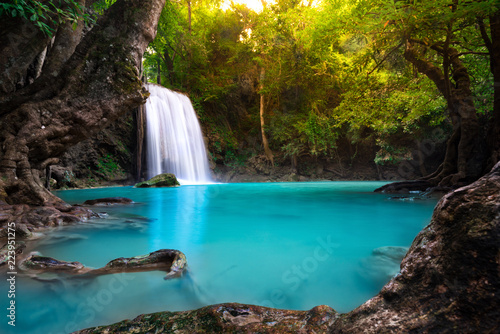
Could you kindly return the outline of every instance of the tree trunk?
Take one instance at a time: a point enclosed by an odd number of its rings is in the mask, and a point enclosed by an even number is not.
[[[265,105],[264,93],[262,92],[261,91],[260,97],[260,115],[261,129],[262,139],[265,155],[267,159],[271,164],[271,166],[274,166],[274,159],[272,151],[270,150],[266,134],[265,133],[265,121],[264,117]],[[263,89],[263,82],[265,74],[265,69],[261,68],[261,90]]]
[[[171,57],[168,51],[168,48],[165,48],[165,53],[164,51],[163,59],[167,67],[168,76],[170,84],[173,85],[174,85],[174,65],[175,53],[174,51],[174,55]]]
[[[159,59],[157,59],[157,78],[156,83],[159,85],[161,85],[161,60]]]
[[[494,101],[493,110],[489,124],[487,136],[488,153],[489,157],[485,165],[484,172],[486,172],[500,160],[500,11],[498,11],[489,17],[490,31],[490,36],[488,36],[483,20],[479,20],[481,33],[486,46],[488,48],[490,61],[490,69],[493,75],[494,83]]]
[[[0,47],[0,61],[18,54],[23,56],[5,64],[1,76],[2,91],[0,95],[0,199],[10,204],[23,203],[35,205],[47,205],[61,202],[58,198],[45,189],[40,179],[40,173],[68,148],[85,139],[137,106],[143,104],[148,95],[139,78],[142,55],[148,44],[155,37],[157,21],[166,0],[119,0],[100,17],[96,25],[80,40],[76,38],[69,43],[77,45],[69,58],[58,56],[59,66],[49,61],[46,68],[55,69],[49,73],[45,69],[32,85],[16,90],[15,81],[10,79],[25,71],[36,56],[46,48],[51,39],[25,28],[31,23],[7,19],[1,23],[3,33],[0,39],[11,44]],[[17,25],[21,34],[3,28]],[[26,46],[28,52],[23,52],[21,46]],[[69,30],[64,33],[73,35]]]
[[[482,175],[483,165],[485,158],[480,145],[479,125],[470,87],[470,78],[467,70],[459,58],[457,50],[450,48],[438,50],[443,58],[443,65],[444,71],[423,57],[423,51],[418,51],[410,40],[408,40],[404,54],[405,59],[414,65],[417,70],[431,79],[446,99],[450,119],[453,126],[453,132],[447,143],[447,147],[444,160],[438,171],[420,180],[414,185],[420,189],[424,180],[430,186],[453,187],[467,184],[476,180]],[[376,191],[396,191],[404,189],[411,190],[411,181],[386,185]],[[446,75],[447,70],[451,70],[450,75]]]

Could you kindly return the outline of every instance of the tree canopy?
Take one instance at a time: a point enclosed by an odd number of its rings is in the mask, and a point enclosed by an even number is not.
[[[443,134],[432,130],[438,128],[450,134],[460,126],[455,145],[468,148],[449,157],[447,175],[459,173],[458,178],[465,178],[468,171],[458,168],[478,149],[471,139],[479,130],[477,120],[469,122],[470,118],[486,120],[494,118],[494,82],[491,62],[494,57],[485,42],[492,39],[492,21],[499,8],[499,1],[398,1],[366,0],[353,2],[344,0],[304,1],[291,0],[263,1],[263,11],[254,12],[243,4],[231,2],[182,0],[168,3],[162,14],[158,36],[146,54],[146,73],[149,78],[170,88],[188,92],[194,101],[200,118],[209,129],[212,146],[234,158],[232,150],[245,135],[259,132],[257,95],[265,96],[265,130],[272,150],[289,158],[332,156],[338,148],[339,139],[354,144],[369,140],[375,142],[380,149],[375,159],[378,164],[398,162],[411,157],[408,143]],[[242,94],[255,101],[247,107],[246,119],[234,123],[233,118],[238,116],[233,97]],[[463,113],[467,104],[468,116]]]
[[[239,164],[257,151],[264,153],[272,164],[273,153],[281,163],[289,159],[293,167],[302,159],[333,158],[348,146],[350,156],[356,156],[358,145],[372,145],[379,149],[373,160],[378,164],[392,164],[413,158],[412,148],[419,148],[424,140],[448,140],[443,164],[432,174],[420,166],[420,173],[430,185],[445,185],[469,182],[488,170],[500,157],[500,87],[493,84],[500,80],[499,57],[500,47],[499,0],[445,1],[326,0],[308,1],[288,0],[262,1],[262,10],[257,12],[242,3],[217,0],[178,0],[165,3],[158,25],[158,34],[145,53],[142,69],[148,80],[189,94],[204,128],[214,160],[228,164]],[[0,4],[0,16],[30,22],[44,34],[32,43],[47,44],[55,31],[62,34],[66,25],[81,30],[81,21],[92,25],[96,16],[105,13],[115,0],[55,0],[49,1],[17,0]],[[4,91],[15,91],[17,86],[27,86],[29,82],[6,71],[1,82]],[[47,60],[46,72],[53,73],[58,63]],[[34,57],[29,50],[7,61]],[[27,71],[28,61],[23,61],[23,70]]]

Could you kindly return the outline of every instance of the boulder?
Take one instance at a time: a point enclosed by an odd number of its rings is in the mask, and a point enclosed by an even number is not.
[[[87,200],[82,204],[86,205],[90,205],[105,206],[120,204],[130,204],[134,202],[131,199],[123,197],[109,197],[107,198],[101,198],[89,200]]]
[[[194,311],[170,312],[162,312],[139,316],[132,320],[125,320],[109,326],[103,326],[75,332],[80,334],[101,333],[204,333],[309,333],[327,333],[329,328],[339,315],[329,306],[318,306],[308,311],[279,310],[271,308],[233,303],[208,306]]]
[[[171,187],[178,186],[180,185],[174,174],[168,173],[164,173],[155,176],[152,178],[146,181],[142,182],[136,184],[135,187],[139,188],[156,187]]]

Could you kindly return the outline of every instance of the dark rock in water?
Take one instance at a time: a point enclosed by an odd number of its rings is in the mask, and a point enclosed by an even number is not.
[[[322,305],[307,311],[280,310],[271,308],[233,303],[228,303],[204,307],[194,311],[172,312],[162,312],[146,315],[141,315],[133,320],[126,320],[110,326],[97,327],[76,332],[81,334],[100,333],[153,333],[157,332],[168,333],[326,333],[330,325],[337,319],[338,315],[331,307]]]
[[[134,202],[131,199],[122,197],[109,197],[107,198],[102,198],[90,200],[87,200],[82,204],[87,205],[91,205],[106,206],[118,204],[130,204]]]
[[[3,246],[0,249],[0,267],[6,264],[9,260],[9,252],[13,251],[15,255],[17,255],[21,254],[26,247],[25,243],[21,241],[17,241],[16,244],[9,249],[9,244],[7,243]]]
[[[390,183],[376,189],[375,192],[392,193],[407,193],[411,191],[425,191],[433,186],[428,181],[422,180],[418,180],[416,181],[405,181]]]
[[[160,174],[146,181],[142,182],[136,184],[135,187],[139,188],[154,187],[171,187],[178,186],[180,185],[174,174],[168,173],[163,173],[165,174]]]
[[[53,272],[61,272],[76,273],[80,272],[86,268],[79,262],[69,262],[57,260],[53,258],[41,256],[36,254],[32,254],[27,258],[20,263],[20,268],[24,270],[34,271]]]
[[[133,320],[126,320],[112,325],[83,330],[77,333],[119,332],[124,333],[148,332],[211,333],[312,333],[434,333],[500,333],[500,277],[499,273],[500,243],[500,161],[491,172],[472,184],[449,193],[442,198],[436,207],[430,224],[418,234],[401,264],[401,272],[384,286],[379,294],[351,312],[339,315],[329,307],[319,306],[308,312],[280,310],[250,305],[232,304],[213,305],[192,311],[176,312],[164,312],[139,316]]]

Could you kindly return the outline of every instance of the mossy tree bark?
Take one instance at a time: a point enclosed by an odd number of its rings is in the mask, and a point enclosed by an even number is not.
[[[57,158],[68,148],[92,135],[128,111],[144,103],[148,95],[141,82],[139,69],[145,48],[155,38],[157,22],[166,0],[119,0],[100,17],[94,27],[84,35],[81,26],[74,30],[64,25],[59,27],[52,44],[50,38],[33,28],[29,22],[2,17],[0,43],[0,130],[0,200],[10,204],[23,203],[35,205],[47,205],[60,202],[58,198],[45,189],[40,180],[40,171],[57,162]],[[36,57],[45,50],[48,55],[40,76],[32,79],[32,83],[25,80]]]

